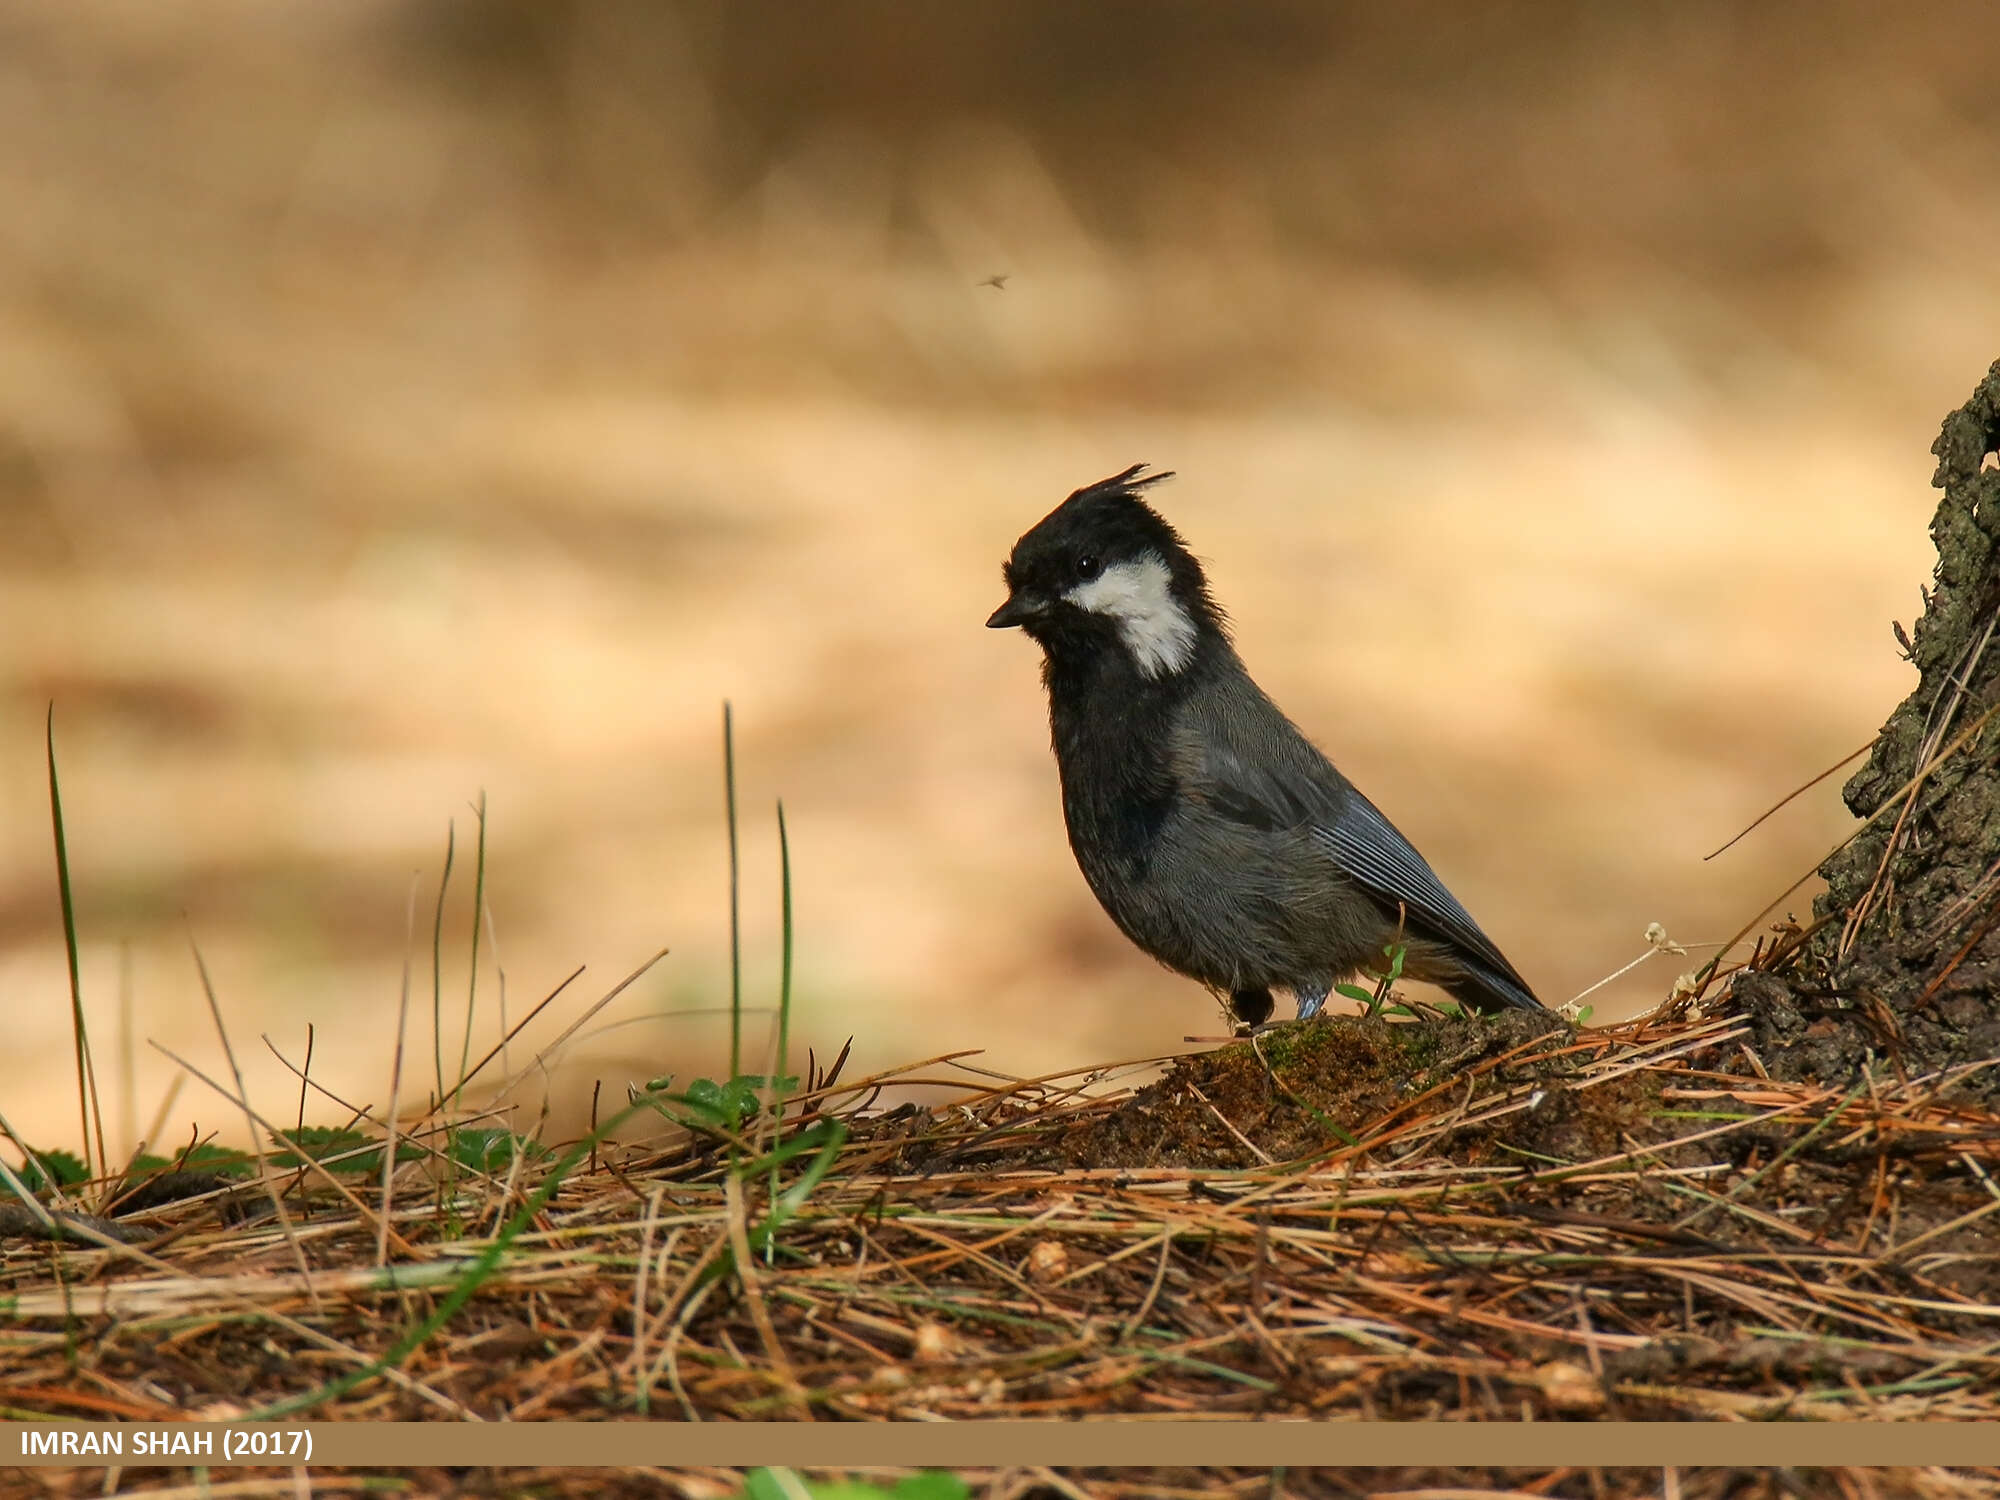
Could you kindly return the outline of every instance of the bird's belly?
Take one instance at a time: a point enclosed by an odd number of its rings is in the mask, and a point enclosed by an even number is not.
[[[1258,834],[1218,845],[1170,822],[1144,850],[1125,854],[1077,845],[1075,853],[1088,883],[1111,918],[1133,942],[1165,965],[1216,988],[1295,987],[1303,982],[1343,975],[1371,958],[1377,915],[1328,862],[1303,843],[1280,834]]]

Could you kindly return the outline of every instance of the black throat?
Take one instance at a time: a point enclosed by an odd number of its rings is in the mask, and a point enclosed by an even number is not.
[[[1193,658],[1178,672],[1151,679],[1142,676],[1123,643],[1103,639],[1082,650],[1070,642],[1047,642],[1043,674],[1049,700],[1053,746],[1061,780],[1065,817],[1072,847],[1093,886],[1097,862],[1116,862],[1132,874],[1143,874],[1176,792],[1171,740],[1181,704],[1203,676],[1214,669],[1217,650],[1228,653],[1227,643],[1210,630],[1201,631]]]

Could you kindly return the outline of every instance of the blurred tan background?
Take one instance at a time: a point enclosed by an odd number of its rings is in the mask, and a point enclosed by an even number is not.
[[[1208,998],[1131,951],[1091,902],[1065,848],[1033,648],[982,627],[1011,541],[1073,487],[1142,460],[1180,471],[1159,502],[1207,559],[1252,670],[1411,836],[1552,1003],[1625,963],[1655,919],[1686,943],[1723,939],[1846,829],[1833,779],[1712,864],[1700,856],[1869,735],[1914,679],[1891,642],[1930,570],[1927,444],[2000,347],[2000,37],[1988,5],[779,5],[12,1],[0,26],[0,1105],[35,1140],[75,1144],[66,995],[40,736],[55,701],[90,1009],[113,1144],[144,1125],[174,1072],[147,1036],[213,1068],[221,1059],[187,945],[199,941],[259,1101],[289,1116],[294,1086],[255,1038],[267,1034],[354,1101],[385,1101],[412,873],[420,888],[412,1087],[429,1077],[429,914],[448,820],[460,833],[444,970],[450,1015],[463,1014],[472,799],[491,801],[488,899],[515,1018],[580,962],[589,972],[523,1041],[532,1051],[657,946],[674,952],[569,1053],[557,1107],[647,1074],[715,1069],[728,951],[718,704],[737,705],[748,993],[775,992],[778,918],[773,798],[786,798],[794,840],[800,1039],[877,1067],[960,1046],[1022,1073],[1146,1053],[1218,1027]],[[1594,997],[1601,1019],[1653,1002],[1699,955],[1651,964]],[[173,1113],[232,1133],[235,1113],[192,1083]],[[118,1061],[121,987],[133,1016],[135,1075]],[[486,968],[474,1051],[498,1033]]]

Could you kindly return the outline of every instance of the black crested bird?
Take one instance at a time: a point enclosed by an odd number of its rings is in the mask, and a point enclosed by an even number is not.
[[[1335,983],[1365,967],[1381,968],[1390,945],[1404,943],[1406,976],[1436,984],[1478,1011],[1541,1007],[1532,990],[1406,839],[1302,734],[1252,680],[1228,638],[1225,615],[1209,594],[1202,567],[1140,491],[1171,476],[1137,467],[1079,490],[1019,539],[1002,573],[1010,595],[986,622],[991,628],[1020,627],[1040,646],[1070,846],[1089,885],[1113,921],[1140,948],[1167,966],[1229,996],[1234,1015],[1253,1026],[1270,1017],[1273,988],[1292,993],[1300,1019],[1316,1014]]]

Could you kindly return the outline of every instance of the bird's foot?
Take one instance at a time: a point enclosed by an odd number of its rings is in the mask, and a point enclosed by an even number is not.
[[[1267,1022],[1274,1009],[1273,998],[1267,988],[1246,988],[1233,991],[1229,999],[1229,1010],[1235,1021],[1237,1034],[1246,1035],[1258,1029]]]
[[[1234,991],[1230,997],[1230,1011],[1235,1021],[1234,1034],[1240,1038],[1256,1037],[1312,1018],[1319,1014],[1330,991],[1329,985],[1308,985],[1295,990],[1296,1013],[1293,1018],[1273,1019],[1274,1002],[1269,990],[1251,989]]]

